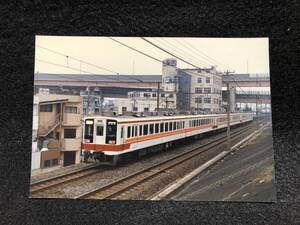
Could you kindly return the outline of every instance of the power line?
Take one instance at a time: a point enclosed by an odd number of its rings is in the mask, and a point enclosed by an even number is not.
[[[193,55],[191,51],[188,49],[187,50],[189,55],[190,55],[194,58],[195,58],[200,62],[205,65],[208,65],[209,67],[209,64],[216,64],[213,62],[205,62],[201,60],[200,61],[198,57]],[[180,42],[180,41],[175,38],[176,39],[173,39],[175,42],[184,48],[188,48]],[[181,51],[183,51],[182,49]]]
[[[182,58],[177,56],[174,54],[168,51],[154,43],[143,37],[140,38],[142,39],[150,44],[154,46],[162,51],[163,51],[172,56],[192,66],[196,68],[202,68],[198,66],[189,62]]]
[[[198,62],[198,64],[204,67],[205,64],[208,64],[204,62],[204,64],[195,57],[189,53],[179,48],[175,45],[170,42],[167,41],[167,40],[160,38],[159,38],[160,40],[155,39],[157,42],[163,45],[169,46],[167,47],[171,49],[174,48],[176,48],[172,50],[174,51],[181,54],[184,52],[187,55],[189,55],[189,58],[193,60],[191,61]],[[162,43],[163,42],[165,43]],[[200,62],[202,63],[199,63]]]
[[[35,60],[51,65],[68,69],[75,71],[78,71],[83,72],[88,74],[97,76],[97,74],[84,70],[73,67],[68,66],[51,62],[49,61],[43,60],[36,58]],[[70,78],[70,77],[58,74],[54,74],[57,76],[74,80],[79,81],[85,81],[84,79],[74,78]],[[121,75],[123,76],[131,78],[132,80],[136,80],[140,82],[144,82],[141,80],[136,78],[132,78],[132,76],[126,75]],[[102,77],[105,79],[119,81],[118,77],[117,79],[110,77],[111,78],[106,77]],[[75,76],[77,76],[76,74]]]
[[[81,63],[84,63],[88,65],[92,66],[101,70],[107,71],[112,73],[119,74],[119,73],[109,69],[102,67],[99,66],[91,63],[84,60],[73,57],[65,54],[48,48],[38,45],[35,45],[40,48],[56,54],[59,55],[66,57],[68,59],[72,59],[77,61]]]
[[[184,40],[180,39],[179,40],[175,39],[176,42],[183,46],[191,51],[196,55],[202,58],[202,59],[208,61],[204,63],[208,63],[207,62],[210,64],[214,64],[212,65],[216,64],[220,64],[215,62],[215,61],[208,59],[207,59],[198,53],[196,50],[185,43]]]
[[[183,41],[188,45],[194,49],[196,49],[194,50],[200,53],[209,59],[213,60],[213,61],[218,63],[218,64],[222,65],[227,68],[230,69],[231,69],[231,68],[222,63],[211,57],[206,54],[193,46],[193,45],[186,41],[187,40],[182,39],[182,41]]]
[[[124,42],[121,42],[111,37],[107,37],[110,39],[114,41],[115,42],[119,43],[119,44],[128,48],[141,54],[145,56],[161,63],[163,63],[163,61],[154,57],[143,52],[135,48],[123,43]]]

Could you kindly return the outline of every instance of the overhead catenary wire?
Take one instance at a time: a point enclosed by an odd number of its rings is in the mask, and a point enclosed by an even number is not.
[[[155,38],[155,41],[161,44],[162,45],[166,45],[164,46],[174,51],[178,54],[179,52],[179,56],[182,56],[183,52],[186,55],[190,55],[187,57],[185,57],[194,62],[195,62],[203,67],[205,67],[205,66],[207,63],[201,61],[191,54],[182,49],[178,48],[177,46],[170,42],[162,38]]]
[[[211,57],[203,52],[196,48],[190,43],[184,39],[181,40],[184,42],[200,54],[205,56],[207,58],[211,60],[212,60],[218,64],[222,65],[227,68],[229,69],[233,69],[229,67],[217,60]]]
[[[189,46],[188,43],[184,42],[184,39],[174,39],[174,41],[178,43],[180,45],[186,48],[194,54],[201,58],[201,60],[205,60],[206,62],[204,63],[209,64],[215,65],[218,64],[220,63],[218,63],[214,60],[208,59],[207,57],[203,57],[203,55],[199,54],[195,49],[195,48]]]
[[[69,64],[69,60],[68,59],[71,59],[77,61],[81,63],[88,64],[86,65],[92,66],[101,70],[109,72],[116,74],[120,74],[119,73],[110,69],[105,68],[100,66],[86,61],[78,58],[74,57],[68,55],[51,49],[44,47],[45,46],[36,45],[37,47],[48,51],[56,54],[59,55],[63,56],[67,58],[67,63]]]
[[[170,55],[182,61],[183,62],[196,68],[201,68],[201,66],[196,65],[176,55],[169,51],[168,51],[149,40],[143,37],[140,38],[145,41],[159,49],[164,52],[165,52]]]
[[[73,70],[74,71],[83,72],[87,74],[92,75],[98,76],[99,74],[96,74],[95,73],[73,67],[72,67],[69,65],[64,65],[51,62],[46,60],[41,60],[43,59],[36,58],[35,60],[40,62],[55,66],[60,67],[67,69]],[[73,80],[78,81],[85,81],[84,79],[76,78],[73,77],[73,78],[59,74],[55,74],[55,76],[56,76]],[[101,77],[108,80],[120,81],[120,79],[119,78],[105,77],[105,75]],[[144,82],[141,80],[136,78],[132,78],[133,77],[129,75],[122,75],[122,76],[131,78],[132,80],[137,80],[135,81]],[[76,75],[74,74],[74,76],[78,76]],[[104,75],[102,74],[100,74],[100,75]]]

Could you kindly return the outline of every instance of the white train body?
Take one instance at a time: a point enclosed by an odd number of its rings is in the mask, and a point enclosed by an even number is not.
[[[227,126],[227,114],[211,114],[209,115],[191,115],[152,117],[112,117],[92,116],[84,118],[83,137],[82,149],[85,154],[93,155],[100,153],[105,156],[117,156],[122,154],[149,148],[150,147],[157,146],[192,136],[211,131],[223,128]],[[253,120],[253,114],[249,113],[235,113],[231,115],[231,126],[234,125],[244,123]]]

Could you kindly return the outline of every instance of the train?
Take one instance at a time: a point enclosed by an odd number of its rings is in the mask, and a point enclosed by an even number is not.
[[[208,114],[206,115],[185,115],[163,116],[140,117],[124,116],[116,117],[94,116],[88,116],[83,119],[83,124],[82,153],[85,160],[91,159],[115,166],[124,156],[133,155],[140,157],[148,153],[170,148],[175,143],[181,140],[189,138],[198,137],[202,134],[223,129],[227,126],[227,114]],[[232,126],[253,121],[253,113],[231,113],[230,118],[230,125]]]

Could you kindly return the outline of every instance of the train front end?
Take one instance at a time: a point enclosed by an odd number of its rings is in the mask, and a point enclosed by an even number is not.
[[[84,156],[85,161],[89,161],[92,160],[102,162],[106,164],[115,164],[117,159],[113,154],[117,148],[116,149],[117,143],[117,121],[113,119],[97,117],[88,117],[84,119],[83,134],[82,152]]]

